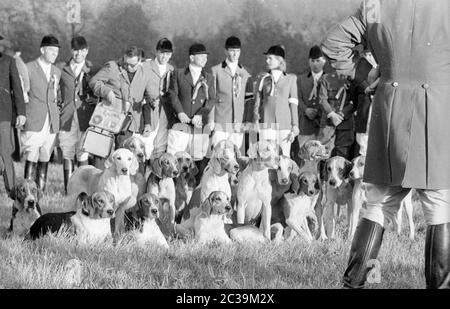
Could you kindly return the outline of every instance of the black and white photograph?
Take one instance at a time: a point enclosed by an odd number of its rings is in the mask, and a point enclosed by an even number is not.
[[[152,293],[152,297],[162,297],[168,305],[283,304],[295,296],[285,290],[412,289],[450,289],[450,163],[450,30],[450,0],[1,0],[0,5],[0,231],[0,289],[111,289],[166,290],[165,294]]]

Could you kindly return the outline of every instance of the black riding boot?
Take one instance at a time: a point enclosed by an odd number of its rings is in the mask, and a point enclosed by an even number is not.
[[[68,182],[74,170],[74,161],[69,159],[64,159],[63,165],[64,181],[64,187],[65,193],[67,196],[67,188]]]
[[[428,226],[426,235],[425,254],[425,271],[426,285],[427,289],[450,289],[450,223]]]
[[[46,184],[47,180],[48,162],[38,162],[37,173],[36,178],[36,182],[38,186],[42,191],[43,192],[45,192]]]
[[[35,180],[36,178],[37,163],[36,162],[32,162],[27,160],[25,163],[24,174],[24,178],[26,179]]]
[[[85,161],[78,161],[77,164],[78,167],[82,166],[89,165],[89,161],[87,160],[83,160]]]
[[[384,228],[379,224],[364,218],[362,218],[358,226],[352,243],[348,266],[344,274],[343,282],[345,287],[350,288],[363,288],[365,283],[367,274],[370,270],[367,265],[369,260],[376,259],[381,246],[384,230]]]

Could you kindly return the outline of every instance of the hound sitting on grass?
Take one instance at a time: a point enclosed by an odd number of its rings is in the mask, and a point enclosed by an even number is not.
[[[42,191],[38,189],[36,184],[33,180],[23,179],[16,182],[15,186],[11,190],[10,197],[14,200],[12,212],[12,217],[10,223],[9,232],[13,235],[22,237],[26,235],[32,225],[41,215],[41,210],[39,205],[39,201],[42,196]]]
[[[75,233],[80,241],[85,242],[102,241],[112,236],[110,223],[110,219],[114,217],[115,212],[114,208],[115,202],[114,196],[109,192],[103,191],[93,193],[90,197],[84,192],[79,195],[76,202],[76,211],[61,213],[48,213],[43,215],[38,219],[34,223],[31,227],[26,239],[34,240],[43,236],[49,233],[58,233],[64,228]]]

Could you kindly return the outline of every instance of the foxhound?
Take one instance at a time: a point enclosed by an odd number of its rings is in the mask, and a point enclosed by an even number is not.
[[[135,205],[137,200],[138,191],[133,185],[131,177],[136,174],[139,166],[138,162],[134,154],[128,149],[121,148],[114,151],[105,162],[105,170],[103,171],[92,166],[82,166],[75,170],[68,183],[68,196],[66,200],[67,205],[72,206],[74,202],[81,192],[85,192],[89,195],[99,191],[107,191],[113,194],[116,204],[115,225],[115,233],[116,235],[124,231],[124,225],[123,220],[125,210]]]
[[[22,237],[26,235],[32,225],[41,215],[41,210],[39,205],[39,201],[42,196],[42,191],[38,189],[36,184],[33,180],[23,179],[16,182],[11,190],[10,197],[14,200],[12,212],[12,216],[10,223],[9,232],[17,236]]]
[[[250,146],[248,153],[250,161],[247,167],[242,173],[239,178],[237,193],[238,204],[237,209],[237,224],[252,224],[261,214],[261,221],[260,228],[263,234],[267,239],[271,240],[270,227],[272,212],[271,204],[272,196],[272,190],[269,175],[269,169],[277,169],[279,160],[277,148],[273,142],[262,140]]]
[[[167,249],[169,246],[166,239],[161,231],[157,222],[160,212],[159,212],[161,203],[159,199],[155,194],[147,193],[138,200],[137,205],[127,210],[125,218],[126,222],[126,229],[131,235],[138,245],[144,245],[153,244]]]
[[[201,207],[201,212],[194,218],[194,230],[195,240],[199,243],[205,244],[208,243],[213,242],[232,243],[225,231],[225,216],[231,214],[233,210],[230,203],[230,198],[224,192],[218,191],[213,191],[210,195],[203,203]]]
[[[286,233],[286,239],[290,240],[297,236],[299,236],[308,242],[312,242],[317,226],[317,220],[314,208],[314,204],[310,202],[313,196],[318,196],[320,191],[320,184],[318,175],[312,172],[304,172],[299,175],[299,182],[300,184],[298,192],[294,193],[288,193],[284,194],[284,197],[281,202],[286,226],[287,224]]]
[[[27,239],[35,240],[49,233],[59,233],[63,228],[76,234],[77,238],[85,242],[98,241],[104,240],[112,235],[111,230],[110,219],[114,217],[115,212],[114,208],[115,200],[113,194],[107,191],[94,192],[91,197],[83,192],[78,196],[75,207],[78,210],[64,213],[48,213],[41,216],[31,227]]]
[[[327,160],[323,167],[322,174],[325,183],[323,189],[324,200],[319,204],[322,206],[319,212],[320,239],[335,238],[335,214],[337,211],[336,207],[347,206],[348,219],[350,219],[352,211],[352,197],[353,187],[349,180],[349,175],[352,168],[352,163],[344,158],[339,156],[335,156]]]
[[[194,190],[196,186],[196,181],[195,177],[198,172],[197,166],[191,156],[185,151],[174,153],[178,163],[178,169],[180,173],[178,177],[174,178],[175,184],[176,197],[175,201],[176,213],[176,220],[179,224],[181,220],[181,213],[185,207],[189,204]]]
[[[187,208],[184,209],[181,222],[177,227],[177,233],[182,237],[188,236],[192,231],[194,227],[194,219],[201,211],[201,206],[213,191],[221,191],[225,193],[227,197],[231,200],[231,187],[229,181],[229,174],[236,174],[240,167],[237,161],[240,156],[240,152],[237,146],[230,141],[226,140],[223,140],[215,145],[209,162],[202,177],[199,185],[194,191]],[[225,220],[230,223],[229,217]]]
[[[147,181],[147,193],[151,193],[155,195],[160,199],[166,199],[169,206],[168,213],[164,213],[161,219],[162,224],[165,225],[164,231],[173,231],[175,222],[176,210],[175,202],[176,198],[176,192],[174,178],[179,177],[178,163],[176,157],[169,153],[163,153],[161,156],[151,161],[151,169],[152,171]]]

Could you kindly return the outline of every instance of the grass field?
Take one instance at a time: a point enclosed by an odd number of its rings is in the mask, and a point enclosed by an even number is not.
[[[186,288],[254,289],[329,288],[341,288],[341,278],[346,266],[351,243],[341,239],[346,230],[345,217],[339,219],[337,240],[316,241],[309,245],[299,241],[287,243],[246,246],[237,244],[201,246],[194,243],[173,242],[168,252],[153,248],[140,248],[128,243],[114,247],[106,244],[92,245],[80,245],[70,238],[48,236],[35,242],[23,242],[18,239],[0,239],[0,288],[167,288],[171,289]],[[406,225],[400,237],[392,232],[385,233],[383,245],[378,259],[381,264],[381,283],[367,285],[368,288],[388,288],[411,289],[422,288],[426,285],[423,271],[425,227],[421,208],[415,205],[416,240],[412,241],[408,239]],[[59,192],[63,190],[62,166],[52,165],[49,168],[49,191],[40,203],[44,213],[63,211],[63,197]],[[10,218],[12,201],[6,196],[3,181],[0,181],[0,232],[7,228]],[[66,262],[74,258],[81,262],[81,281],[75,284],[67,278]],[[16,165],[18,175],[23,175],[23,165]]]

